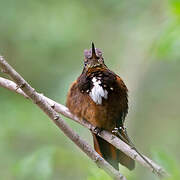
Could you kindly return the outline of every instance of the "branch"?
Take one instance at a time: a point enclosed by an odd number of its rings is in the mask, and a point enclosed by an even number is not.
[[[120,172],[115,169],[106,161],[85,141],[75,132],[71,129],[59,115],[49,104],[45,99],[46,98],[42,98],[42,95],[38,94],[18,73],[6,62],[4,58],[0,56],[0,66],[3,72],[8,74],[11,77],[21,90],[19,88],[17,91],[17,87],[15,84],[15,91],[25,96],[26,97],[27,96],[42,110],[46,113],[49,117],[64,133],[67,136],[84,152],[97,164],[97,166],[105,170],[113,179],[118,180],[126,180],[126,179]],[[1,78],[1,84],[3,87],[7,84],[8,89],[12,89],[14,86],[12,82],[11,81],[7,81],[3,83],[3,78]]]
[[[138,162],[143,166],[147,168],[154,173],[160,177],[165,177],[169,176],[167,172],[161,167],[145,156],[144,157],[151,163],[152,167],[143,160],[136,151],[131,148],[130,146],[125,143],[120,139],[109,132],[104,130],[99,134],[98,133],[99,136],[116,147],[116,148],[120,150],[130,157]],[[38,95],[40,95],[42,99],[46,100],[56,112],[60,113],[69,118],[77,122],[92,131],[96,134],[95,128],[93,125],[86,121],[78,119],[77,117],[70,113],[69,109],[61,104],[58,103],[48,98],[41,94]],[[20,94],[24,96],[24,95],[23,91],[20,89],[19,88],[17,92],[17,85],[13,82],[9,80],[2,78],[0,78],[0,86],[1,86],[15,92]],[[25,94],[25,96],[27,99],[28,97]],[[154,167],[155,171],[151,168]]]

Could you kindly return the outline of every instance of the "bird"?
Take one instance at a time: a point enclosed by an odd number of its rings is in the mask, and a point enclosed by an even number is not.
[[[128,112],[128,90],[126,86],[121,77],[116,74],[108,68],[105,64],[103,54],[99,48],[95,48],[93,41],[92,46],[89,50],[84,50],[84,65],[83,70],[81,74],[72,84],[67,94],[66,106],[68,107],[70,112],[75,115],[79,118],[87,121],[97,128],[98,131],[105,130],[111,132],[115,132],[114,129],[121,135],[123,142],[130,143],[129,139],[124,132],[125,127],[124,124],[126,116]],[[133,170],[135,167],[135,161],[124,153],[100,137],[96,134],[92,133],[95,151],[112,165],[115,169],[119,170],[119,163],[124,166],[130,170]]]

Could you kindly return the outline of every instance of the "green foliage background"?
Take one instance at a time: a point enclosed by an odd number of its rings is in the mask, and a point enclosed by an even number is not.
[[[29,1],[17,0],[0,1],[0,54],[5,56],[9,63],[13,65],[36,90],[57,101],[64,104],[68,88],[72,82],[81,73],[83,65],[83,50],[90,47],[91,41],[95,42],[96,47],[101,48],[104,53],[105,61],[108,67],[120,75],[126,83],[129,89],[130,110],[126,121],[129,133],[139,150],[160,164],[172,174],[169,180],[180,180],[180,150],[180,135],[179,131],[180,123],[180,36],[180,0],[148,0],[121,1],[117,0],[92,1],[82,0],[70,1],[60,0],[33,0]],[[28,100],[5,89],[0,88],[0,179],[13,180],[48,180],[53,179],[72,180],[110,180],[110,177],[100,170],[71,142],[57,128],[45,115]],[[151,172],[137,164],[136,169],[131,172],[120,166],[120,171],[130,180],[151,180],[156,178]],[[86,129],[67,119],[66,120],[83,138],[92,143],[91,135]]]

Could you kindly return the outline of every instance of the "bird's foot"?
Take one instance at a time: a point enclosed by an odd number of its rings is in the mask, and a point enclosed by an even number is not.
[[[112,133],[116,135],[118,137],[123,141],[127,143],[128,145],[130,142],[130,141],[126,131],[126,128],[124,127],[117,127],[119,128],[115,127],[112,131]]]
[[[124,133],[125,129],[126,128],[120,127],[116,127],[112,130],[112,134],[113,132],[114,134],[119,135],[120,132],[121,134],[122,130]]]
[[[94,129],[94,133],[98,135],[100,135],[100,133],[101,133],[103,129],[98,127],[95,127]]]

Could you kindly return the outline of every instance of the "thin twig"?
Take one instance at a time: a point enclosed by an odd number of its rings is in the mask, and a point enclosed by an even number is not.
[[[98,135],[107,141],[112,144],[126,154],[138,162],[143,166],[148,168],[152,171],[154,170],[148,166],[148,164],[143,161],[143,160],[133,149],[118,138],[112,134],[104,130],[99,134]],[[69,109],[63,105],[56,102],[48,98],[41,94],[39,94],[42,98],[48,102],[55,111],[62,114],[66,117],[67,117],[77,122],[87,128],[91,130],[95,133],[96,133],[96,131],[94,132],[95,127],[93,125],[86,121],[78,119],[77,117],[70,113]],[[18,92],[16,90],[17,85],[13,82],[7,79],[3,78],[0,77],[0,86],[1,86],[8,89],[12,91],[14,91],[24,96],[24,94],[22,90],[20,88]],[[159,176],[164,177],[168,176],[164,169],[159,166],[145,156],[142,157],[145,157],[147,159],[156,170],[158,172]],[[24,97],[28,98],[27,96]]]
[[[26,98],[28,99],[29,97],[16,85],[13,81],[0,77],[0,86],[8,89],[22,95]]]
[[[93,160],[97,165],[99,167],[105,170],[113,179],[118,180],[126,180],[126,179],[120,172],[115,169],[106,161],[85,141],[75,132],[73,131],[57,113],[42,96],[43,95],[38,94],[18,73],[6,62],[4,58],[0,56],[0,66],[3,71],[3,72],[7,73],[22,90],[40,109],[44,111],[55,124],[63,131],[65,135],[71,139],[75,144]],[[12,86],[8,86],[10,90],[10,88]],[[16,92],[18,92],[17,89]]]
[[[120,150],[138,162],[143,166],[150,169],[150,171],[151,171],[156,174],[160,177],[165,177],[169,176],[167,172],[161,167],[145,156],[143,154],[143,157],[147,159],[150,164],[151,162],[152,167],[151,167],[143,160],[144,159],[128,145],[125,143],[120,139],[109,132],[104,130],[99,134],[98,133],[99,136],[116,147],[116,148]],[[56,102],[48,98],[41,94],[39,94],[43,99],[47,101],[56,112],[60,113],[69,118],[75,121],[94,132],[95,133],[97,132],[93,130],[96,128],[93,125],[86,121],[78,119],[77,117],[70,113],[69,109],[63,105]],[[24,96],[23,91],[22,92],[20,88],[18,92],[17,92],[16,87],[17,89],[17,85],[13,82],[4,78],[0,78],[0,86],[16,92]],[[153,166],[156,171],[152,171],[154,170],[152,168]],[[28,97],[26,96],[25,96],[26,98]],[[11,86],[8,85],[10,84]]]
[[[143,166],[149,168],[153,173],[157,173],[158,176],[163,177],[169,176],[167,172],[161,167],[145,156],[143,155],[151,164],[156,170],[155,172],[153,171],[152,167],[151,167],[145,162],[144,161],[140,155],[136,152],[131,147],[109,132],[104,130],[99,134],[98,134],[99,136],[107,141],[126,154],[138,162]],[[56,102],[48,98],[41,94],[38,94],[48,102],[55,111],[64,115],[64,116],[69,118],[75,121],[94,132],[95,133],[96,133],[95,128],[93,125],[86,121],[78,119],[77,117],[70,113],[69,109],[63,105]],[[4,78],[0,78],[0,86],[1,86],[8,89],[12,91],[16,91],[17,93],[16,89],[17,85],[13,82]],[[20,90],[18,93],[22,95],[23,95],[23,91]],[[12,82],[10,87],[8,86],[10,83],[8,82]]]

